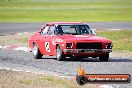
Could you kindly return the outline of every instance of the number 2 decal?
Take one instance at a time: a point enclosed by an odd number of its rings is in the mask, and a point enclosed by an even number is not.
[[[50,49],[49,42],[45,42],[45,47],[47,52],[50,52]]]

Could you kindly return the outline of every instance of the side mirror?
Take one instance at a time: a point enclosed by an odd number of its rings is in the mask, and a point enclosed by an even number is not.
[[[41,34],[41,31],[39,31],[39,34]]]
[[[38,34],[41,34],[42,33],[42,29],[41,28],[38,32]]]

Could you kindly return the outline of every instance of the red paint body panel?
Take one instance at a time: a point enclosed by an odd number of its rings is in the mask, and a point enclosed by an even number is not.
[[[39,31],[32,35],[29,39],[29,47],[33,48],[33,43],[36,43],[38,46],[41,53],[42,54],[47,55],[51,55],[55,56],[56,54],[56,46],[59,45],[66,56],[67,55],[81,56],[79,57],[83,56],[81,57],[87,56],[94,57],[103,55],[107,52],[93,52],[95,53],[83,52],[79,53],[69,52],[68,53],[63,50],[67,49],[66,47],[66,43],[68,42],[72,42],[73,44],[73,45],[72,49],[76,49],[77,48],[76,45],[78,42],[81,43],[102,43],[102,49],[105,49],[106,45],[106,44],[111,43],[112,43],[112,41],[108,39],[101,37],[98,36],[93,34],[77,35],[59,35],[53,36],[49,35],[45,34],[47,35],[42,35],[40,34],[41,30],[47,26],[63,24],[69,24],[73,25],[71,24],[75,25],[80,24],[84,24],[86,23],[76,22],[49,22],[51,23],[46,23]],[[46,49],[47,47],[48,44],[49,49]],[[108,51],[107,53],[109,53]]]

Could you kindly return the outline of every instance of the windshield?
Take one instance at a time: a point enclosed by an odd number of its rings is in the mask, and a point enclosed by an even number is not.
[[[93,34],[92,31],[88,25],[58,25],[56,29],[57,34],[62,34],[60,35],[65,34],[69,34],[76,35],[89,34]]]

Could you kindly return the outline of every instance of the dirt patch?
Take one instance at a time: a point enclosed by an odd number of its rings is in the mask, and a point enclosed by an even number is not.
[[[87,84],[83,86],[79,86],[76,82],[75,80],[69,80],[64,78],[60,78],[52,76],[39,74],[34,73],[18,72],[7,70],[0,70],[0,88],[81,88],[79,87],[84,88],[96,88],[96,86],[89,84]]]
[[[19,33],[11,35],[0,36],[0,45],[11,45],[24,46],[28,46],[28,38],[34,33],[30,33],[24,32],[26,33]]]

